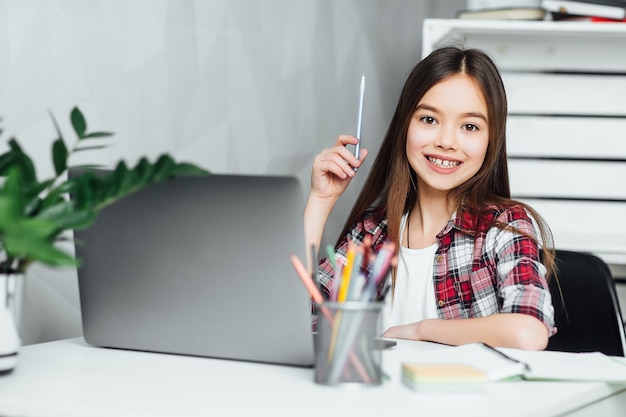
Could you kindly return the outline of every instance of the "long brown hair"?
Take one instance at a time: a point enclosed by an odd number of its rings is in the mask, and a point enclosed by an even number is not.
[[[416,175],[409,163],[406,154],[406,146],[408,127],[418,104],[427,91],[436,84],[452,75],[465,74],[474,80],[483,92],[488,107],[489,141],[483,166],[473,177],[450,192],[449,196],[460,203],[456,210],[463,209],[480,218],[486,206],[495,205],[509,206],[518,204],[523,206],[537,223],[540,234],[538,243],[542,246],[543,262],[549,277],[555,273],[554,250],[550,229],[540,215],[530,206],[511,199],[506,150],[507,99],[504,85],[494,61],[484,52],[477,49],[463,49],[452,45],[435,50],[413,68],[404,85],[391,121],[371,170],[338,238],[338,246],[349,231],[363,216],[366,211],[374,206],[380,208],[379,213],[387,218],[388,239],[396,243],[396,248],[400,247],[400,224],[402,216],[414,206],[417,200]],[[494,223],[496,227],[512,229],[510,226]],[[517,229],[516,233],[525,234]]]

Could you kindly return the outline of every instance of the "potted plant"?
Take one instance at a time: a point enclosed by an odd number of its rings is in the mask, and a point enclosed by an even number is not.
[[[70,113],[70,121],[77,138],[72,149],[68,148],[56,120],[52,118],[58,137],[52,144],[52,157],[55,175],[50,179],[38,180],[33,160],[23,151],[15,137],[8,141],[8,149],[0,157],[0,372],[12,370],[17,359],[17,351],[21,343],[14,322],[15,287],[18,279],[22,279],[29,266],[36,262],[57,267],[79,267],[81,261],[59,247],[59,243],[71,239],[69,232],[90,226],[95,220],[100,210],[122,198],[150,184],[167,180],[177,176],[208,175],[207,171],[192,164],[176,162],[169,154],[163,154],[152,162],[143,157],[131,168],[123,161],[119,161],[114,168],[105,175],[97,175],[94,165],[70,166],[70,158],[74,153],[103,148],[96,140],[113,136],[108,132],[88,132],[85,118],[76,106]],[[68,171],[72,168],[81,168],[81,174],[68,179]]]

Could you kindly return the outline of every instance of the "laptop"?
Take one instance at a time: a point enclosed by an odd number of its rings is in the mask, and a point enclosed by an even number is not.
[[[283,176],[212,175],[204,177],[182,177],[151,185],[103,209],[92,227],[74,232],[76,255],[82,262],[78,275],[83,331],[86,342],[93,346],[308,367],[314,366],[314,351],[310,315],[310,297],[291,265],[289,255],[294,252],[304,263],[303,198],[301,186],[296,178]]]

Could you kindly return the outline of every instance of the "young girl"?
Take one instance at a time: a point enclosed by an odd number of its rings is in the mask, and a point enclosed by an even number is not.
[[[390,276],[392,286],[383,315],[385,337],[431,341],[453,345],[482,341],[493,346],[540,350],[546,347],[550,336],[556,332],[553,308],[546,278],[553,274],[554,262],[550,230],[532,207],[510,199],[505,136],[507,109],[505,89],[496,66],[486,54],[478,50],[444,47],[433,52],[416,66],[407,79],[389,127],[365,184],[336,242],[336,260],[345,262],[348,245],[370,242],[374,254],[386,240],[396,243],[397,265]],[[357,144],[357,138],[341,134],[332,148],[324,150],[314,159],[310,192],[304,215],[305,234],[308,243],[319,247],[326,222],[335,204],[367,157],[367,149],[361,149],[358,160],[346,146]],[[326,257],[319,265],[319,283],[327,294],[332,290],[334,269]]]

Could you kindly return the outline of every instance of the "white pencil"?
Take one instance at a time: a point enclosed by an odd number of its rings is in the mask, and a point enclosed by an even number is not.
[[[357,159],[359,159],[361,139],[362,124],[363,116],[364,99],[365,89],[365,75],[363,74],[361,79],[360,90],[359,106],[357,126],[357,131],[356,136],[359,140],[355,146],[354,150],[354,154]],[[354,170],[357,171],[357,169],[355,166]]]

